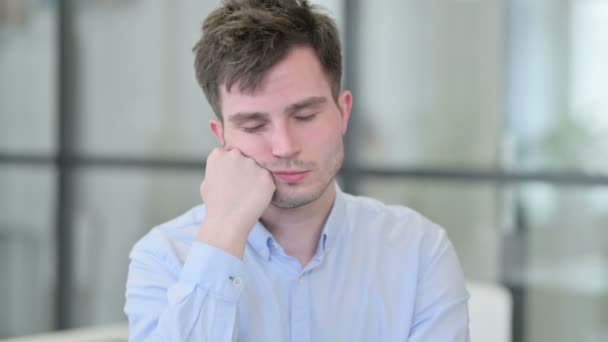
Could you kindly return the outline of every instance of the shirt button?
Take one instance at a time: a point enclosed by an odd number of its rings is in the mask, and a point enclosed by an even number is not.
[[[240,277],[234,277],[233,279],[232,277],[232,282],[235,287],[239,288],[241,285],[242,284],[241,279]]]
[[[298,280],[298,283],[301,284],[303,283],[303,278],[301,275]]]

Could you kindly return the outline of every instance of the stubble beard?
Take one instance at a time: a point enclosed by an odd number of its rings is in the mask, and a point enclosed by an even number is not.
[[[283,184],[279,185],[273,195],[271,203],[274,206],[281,209],[294,209],[311,203],[318,199],[326,192],[328,187],[331,185],[342,165],[344,156],[342,138],[335,145],[332,151],[327,154],[328,157],[324,160],[320,168],[315,167],[313,171],[319,171],[318,177],[313,184]],[[310,190],[300,189],[300,187],[306,185],[315,187]]]

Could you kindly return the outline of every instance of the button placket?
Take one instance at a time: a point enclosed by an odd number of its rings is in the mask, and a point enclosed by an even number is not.
[[[294,289],[294,296],[291,310],[292,312],[292,342],[310,342],[310,289],[306,286],[304,278],[308,272],[304,272],[297,277]]]

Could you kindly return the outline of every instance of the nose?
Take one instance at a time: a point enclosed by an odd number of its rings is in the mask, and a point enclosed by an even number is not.
[[[272,148],[272,152],[275,157],[280,158],[292,158],[296,156],[301,150],[301,146],[299,141],[299,137],[294,133],[296,133],[289,123],[285,123],[276,126],[273,131],[271,144]]]

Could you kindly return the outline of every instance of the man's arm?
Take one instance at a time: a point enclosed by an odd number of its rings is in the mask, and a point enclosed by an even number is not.
[[[467,303],[469,296],[466,290],[463,273],[454,249],[447,237],[444,230],[440,229],[426,238],[422,243],[421,249],[425,256],[421,260],[414,321],[408,342],[444,341],[449,342],[469,342]]]
[[[127,283],[125,312],[129,319],[130,341],[234,341],[236,337],[236,325],[237,305],[243,284],[240,281],[243,271],[242,261],[214,247],[195,242],[192,247],[180,273],[178,262],[174,257],[158,252],[167,249],[152,236],[146,238],[136,245],[130,255],[131,259]]]
[[[208,157],[205,179],[201,187],[201,195],[206,207],[206,214],[182,269],[176,258],[171,255],[171,247],[163,244],[162,239],[155,239],[154,235],[147,236],[135,246],[132,252],[127,284],[125,311],[129,319],[130,341],[235,341],[237,336],[237,306],[243,283],[243,265],[242,261],[248,234],[270,202],[275,187],[271,174],[235,149],[229,150],[217,148]]]

